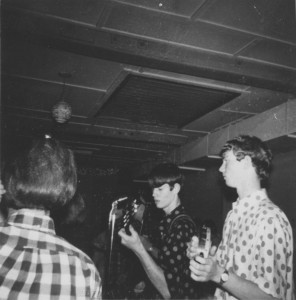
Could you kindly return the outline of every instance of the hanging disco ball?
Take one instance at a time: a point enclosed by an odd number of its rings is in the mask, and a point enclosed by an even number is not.
[[[59,101],[52,109],[52,115],[54,119],[57,123],[63,123],[67,122],[70,118],[72,113],[72,109],[70,105],[67,102],[63,101]]]

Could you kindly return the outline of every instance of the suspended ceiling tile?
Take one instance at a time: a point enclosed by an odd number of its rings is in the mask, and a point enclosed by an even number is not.
[[[232,101],[224,105],[222,109],[225,111],[238,112],[249,114],[255,114],[260,113],[264,111],[279,105],[287,101],[292,98],[293,100],[293,95],[284,93],[271,92],[266,90],[255,90],[243,94]]]
[[[51,0],[24,0],[3,0],[2,5],[7,5],[12,7],[16,7],[22,9],[35,12],[49,16],[49,15],[54,16],[58,18],[63,18],[76,21],[77,22],[88,24],[95,25],[98,19],[98,17],[102,11],[105,5],[105,1],[91,0]]]
[[[96,89],[106,90],[119,75],[122,70],[122,66],[118,63],[84,56],[31,44],[20,42],[5,42],[5,48],[2,52],[2,74],[7,74],[25,77],[39,78],[42,79],[62,83],[64,79],[58,75],[61,72],[69,73],[70,77],[65,79],[66,83],[83,86]]]
[[[99,116],[117,118],[122,118],[122,116],[131,122],[176,128],[180,128],[192,121],[204,115],[210,111],[230,101],[239,94],[215,89],[201,87],[155,79],[138,76],[130,75],[126,79],[103,106],[99,112]]]
[[[239,33],[234,30],[230,30],[210,24],[207,24],[202,22],[196,21],[195,23],[185,24],[181,24],[176,28],[172,28],[171,34],[176,38],[175,40],[177,44],[184,45],[189,45],[192,47],[200,48],[219,53],[235,54],[239,49],[243,48],[247,45],[253,40],[253,36],[243,33]],[[176,30],[179,34],[177,35],[175,34]],[[212,38],[208,38],[210,35]]]
[[[243,113],[235,112],[229,112],[218,110],[215,111],[209,114],[190,123],[189,125],[185,126],[185,129],[192,130],[200,131],[211,132],[221,127],[234,122],[250,116],[251,115]]]
[[[211,132],[231,123],[235,123],[241,120],[252,116],[279,105],[287,101],[292,95],[287,94],[275,93],[271,93],[270,91],[260,90],[255,90],[250,91],[246,92],[229,102],[224,105],[215,111],[213,111],[203,117],[196,120],[184,127],[184,129],[202,131],[206,131]]]
[[[249,59],[253,59],[263,61],[277,65],[283,66],[296,69],[296,44],[295,46],[274,41],[270,40],[260,40],[253,46],[246,49],[239,53],[239,56],[244,57]]]
[[[65,97],[65,101],[67,102],[71,105],[72,109],[72,114],[78,116],[91,117],[96,109],[97,104],[101,101],[100,100],[104,98],[105,93],[100,91],[94,90],[84,89],[80,87],[71,86],[68,91],[66,89]]]
[[[210,1],[195,16],[200,19],[223,26],[268,37],[270,37],[287,41],[296,42],[296,31],[295,8],[295,0],[289,0],[284,1],[272,0],[242,1],[232,0],[217,0],[213,1]]]
[[[6,96],[2,101],[3,106],[15,107],[25,109],[46,111],[50,112],[54,104],[62,100],[64,100],[72,106],[72,115],[87,117],[93,113],[95,106],[99,100],[103,97],[104,93],[96,90],[84,89],[80,87],[70,86],[65,86],[63,91],[63,87],[61,84],[57,84],[21,78],[12,78],[4,80],[2,89]]]
[[[151,12],[134,8],[122,6],[124,7],[114,7],[104,25],[104,30],[109,30],[113,32],[124,33],[127,35],[135,35],[142,38],[148,38],[160,40],[175,44],[184,45],[198,48],[207,49],[213,51],[225,53],[235,53],[253,40],[254,37],[248,34],[240,33],[233,30],[225,30],[225,28],[218,27],[214,25],[200,22],[189,22],[188,20],[172,18],[172,16],[164,16],[158,13],[151,14]]]
[[[168,13],[181,16],[190,17],[192,13],[201,7],[206,1],[207,0],[185,0],[187,1],[181,0],[126,0],[119,0],[116,2],[119,2],[134,5],[134,6],[146,8],[146,9],[157,10],[164,13]]]
[[[2,100],[2,105],[5,107],[13,107],[27,109],[31,109],[45,111],[49,111],[54,103],[58,99],[62,92],[62,86],[55,84],[46,82],[42,82],[35,80],[25,79],[23,78],[5,77],[2,83],[2,90],[5,96]]]

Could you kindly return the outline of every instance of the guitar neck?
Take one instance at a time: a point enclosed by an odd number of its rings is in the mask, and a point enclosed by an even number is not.
[[[211,229],[208,227],[204,226],[200,229],[199,236],[199,244],[198,251],[200,256],[207,258],[209,254],[211,245]]]
[[[125,212],[122,219],[123,224],[123,228],[124,228],[127,234],[130,234],[129,227],[129,225],[133,225],[133,227],[137,227],[136,222],[142,222],[143,220],[143,216],[145,208],[145,207],[140,201],[136,199],[131,202],[128,203],[125,209]],[[139,232],[138,228],[134,228],[138,231]]]

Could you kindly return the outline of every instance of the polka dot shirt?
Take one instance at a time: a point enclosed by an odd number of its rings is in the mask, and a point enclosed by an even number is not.
[[[181,217],[172,222],[179,215],[185,213],[183,206],[178,206],[172,213],[168,215],[160,222],[161,246],[159,254],[159,263],[164,272],[166,280],[172,299],[196,299],[195,282],[190,277],[189,264],[189,260],[186,255],[187,243],[195,233],[194,223],[190,222],[187,217]]]
[[[239,276],[256,283],[261,290],[268,294],[281,299],[289,300],[293,299],[293,239],[291,226],[285,214],[273,203],[269,200],[265,190],[263,189],[254,193],[243,199],[237,200],[233,205],[232,209],[227,216],[224,227],[222,240],[217,252],[217,259],[221,266],[231,270]],[[215,295],[218,299],[237,299],[218,288]]]

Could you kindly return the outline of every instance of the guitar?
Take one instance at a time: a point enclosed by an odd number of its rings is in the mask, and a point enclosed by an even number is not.
[[[211,228],[204,225],[200,228],[198,236],[199,241],[198,243],[197,252],[196,256],[200,256],[206,258],[210,255],[209,254],[211,246]]]
[[[125,285],[123,286],[121,282],[119,284],[118,279],[120,275],[118,267],[121,263],[121,253],[117,234],[119,229],[124,228],[126,233],[130,235],[129,225],[131,225],[136,229],[135,219],[142,220],[137,219],[144,213],[145,207],[142,202],[138,199],[133,199],[128,197],[124,197],[116,200],[112,203],[112,207],[109,215],[109,219],[108,238],[107,236],[108,244],[107,251],[108,255],[108,259],[106,260],[105,273],[105,281],[103,287],[103,295],[104,299],[118,299],[122,298],[126,293],[125,289],[128,287]]]
[[[152,213],[152,204],[148,202],[144,202],[140,199],[136,199],[127,203],[124,210],[124,214],[122,220],[122,224],[127,234],[130,234],[129,225],[132,225],[139,235],[145,248],[146,248],[144,240],[148,241],[148,244],[152,244],[153,239],[152,234],[153,236],[152,230],[155,225],[155,217],[153,220]],[[133,253],[129,259],[130,263],[128,268],[126,271],[127,279],[125,285],[127,288],[127,292],[123,298],[128,300],[145,299],[162,299],[158,292],[153,285],[148,277],[141,264]],[[154,256],[155,253],[153,253],[148,250],[150,255]],[[153,246],[153,252],[157,250],[157,248]]]

